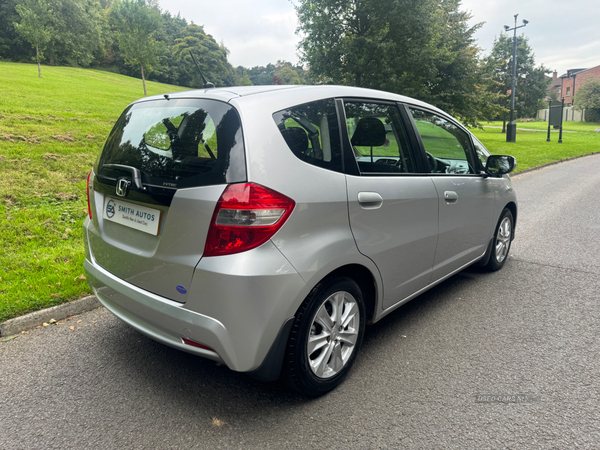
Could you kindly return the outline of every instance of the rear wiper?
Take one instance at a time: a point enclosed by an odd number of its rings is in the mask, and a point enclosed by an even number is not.
[[[167,129],[167,136],[169,137],[171,146],[179,139],[178,132],[178,128],[173,125],[169,118],[165,118],[161,121],[165,126]]]
[[[144,191],[147,189],[142,185],[141,175],[141,171],[135,167],[130,166],[126,165],[116,164],[105,164],[101,167],[105,168],[109,168],[122,170],[130,172],[132,176],[132,180],[136,190],[140,191]]]
[[[202,142],[205,148],[209,154],[209,155],[211,158],[212,159],[216,159],[213,153],[209,147],[207,142],[206,142],[202,140]]]

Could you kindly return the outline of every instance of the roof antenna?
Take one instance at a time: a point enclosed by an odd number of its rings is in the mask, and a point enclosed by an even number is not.
[[[201,70],[191,50],[189,50],[190,56],[191,54],[192,59],[195,64],[204,84],[203,88],[208,89],[213,88],[216,86],[212,83],[207,81],[207,80]]]

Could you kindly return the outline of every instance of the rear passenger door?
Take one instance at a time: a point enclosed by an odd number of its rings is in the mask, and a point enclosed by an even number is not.
[[[341,127],[343,142],[345,170],[347,174],[347,183],[350,225],[359,251],[374,261],[380,271],[384,284],[383,307],[387,308],[405,299],[429,284],[436,250],[438,231],[438,196],[434,185],[427,173],[422,173],[423,162],[419,158],[416,139],[407,133],[402,116],[407,120],[407,111],[401,111],[395,103],[369,100],[337,100],[338,108],[342,122]]]
[[[409,111],[414,121],[414,129],[418,136],[427,159],[429,175],[435,186],[439,200],[439,239],[433,269],[432,281],[439,279],[463,267],[484,254],[491,237],[493,222],[494,200],[495,196],[493,186],[489,179],[480,175],[481,165],[472,146],[469,134],[449,118],[428,110],[410,107]]]

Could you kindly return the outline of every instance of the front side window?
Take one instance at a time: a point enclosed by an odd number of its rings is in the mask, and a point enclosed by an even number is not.
[[[405,131],[396,105],[348,101],[344,103],[346,118],[346,123],[352,149],[361,173],[366,174],[387,174],[410,173],[416,172],[414,158],[410,149]]]
[[[481,163],[484,168],[486,167],[487,160],[490,155],[489,151],[483,146],[480,141],[473,136],[473,141],[476,153]]]
[[[429,165],[430,172],[435,173],[464,174],[476,174],[474,161],[471,151],[471,146],[469,135],[453,123],[438,115],[425,111],[414,109],[410,109],[424,147]]]
[[[290,150],[300,159],[312,165],[339,172],[343,170],[342,165],[341,146],[339,136],[339,129],[334,99],[325,99],[291,107],[273,114],[274,120]]]

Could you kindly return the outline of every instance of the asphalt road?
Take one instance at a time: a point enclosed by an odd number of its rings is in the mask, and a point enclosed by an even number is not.
[[[306,400],[278,383],[263,384],[202,359],[169,348],[145,338],[101,308],[60,324],[39,328],[0,345],[0,449],[68,448],[337,449],[447,448],[466,449],[600,448],[600,202],[600,155],[575,160],[513,177],[521,205],[511,257],[502,271],[489,275],[471,268],[416,299],[369,329],[355,366],[342,387],[317,400]]]

